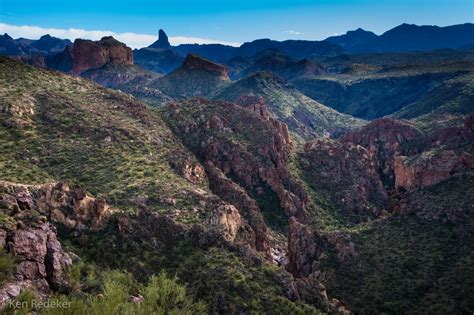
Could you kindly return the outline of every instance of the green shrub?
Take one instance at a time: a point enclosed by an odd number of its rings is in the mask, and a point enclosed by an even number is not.
[[[15,262],[13,257],[8,253],[7,254],[4,250],[0,251],[0,286],[1,286],[8,280],[12,278],[14,267],[15,269]]]
[[[68,308],[50,308],[42,310],[42,314],[53,315],[60,314],[83,315],[91,315],[114,314],[122,315],[135,314],[139,315],[158,314],[206,314],[207,306],[201,302],[194,303],[191,297],[187,295],[186,288],[178,283],[176,278],[169,278],[164,272],[150,278],[147,285],[141,285],[130,274],[118,271],[110,271],[103,274],[103,290],[100,295],[83,297],[73,297],[69,299],[65,296],[60,296],[52,298],[55,301],[71,302]],[[129,301],[130,295],[137,295],[140,294],[143,298],[143,302],[133,302]]]

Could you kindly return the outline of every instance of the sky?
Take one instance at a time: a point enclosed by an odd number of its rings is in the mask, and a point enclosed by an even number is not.
[[[173,45],[184,43],[222,43],[235,46],[245,42],[260,38],[269,38],[277,40],[296,39],[319,40],[351,30],[361,28],[380,34],[402,23],[442,26],[474,22],[474,0],[398,0],[394,1],[374,0],[297,0],[290,1],[276,0],[203,0],[164,0],[147,1],[141,0],[127,1],[119,0],[111,1],[89,0],[72,1],[62,0],[0,0],[0,33],[9,33],[13,38],[22,37],[35,39],[46,33],[56,36],[73,40],[77,38],[99,39],[103,36],[111,35],[135,48],[149,45],[154,41],[160,28],[165,30]]]

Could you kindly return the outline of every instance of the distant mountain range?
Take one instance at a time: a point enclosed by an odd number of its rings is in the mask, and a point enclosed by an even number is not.
[[[422,51],[440,49],[458,49],[470,45],[474,42],[474,24],[470,23],[442,27],[434,26],[419,26],[411,24],[402,24],[386,32],[379,36],[371,32],[359,28],[354,31],[350,31],[343,35],[339,36],[329,37],[325,41],[330,43],[339,45],[349,53],[386,52],[417,51]]]
[[[14,39],[7,34],[3,34],[5,35],[0,35],[0,55],[15,55],[38,54],[44,54],[57,53],[65,49],[66,46],[72,45],[71,41],[67,39],[62,39],[50,36],[49,34],[42,36],[40,39],[36,40],[25,39],[25,38]]]
[[[134,50],[135,63],[146,69],[159,73],[169,73],[181,65],[186,55],[195,54],[216,62],[224,64],[235,62],[237,58],[247,58],[252,57],[264,50],[276,49],[290,58],[295,59],[308,59],[316,61],[321,61],[327,58],[347,54],[396,52],[425,51],[440,49],[472,49],[474,45],[474,24],[469,23],[443,27],[402,24],[386,32],[379,36],[371,32],[360,29],[349,31],[343,35],[330,37],[322,41],[296,40],[277,41],[269,39],[258,39],[251,42],[243,43],[240,47],[236,47],[219,44],[184,44],[176,46],[171,45],[164,30],[159,31],[158,40],[147,47]],[[45,55],[59,53],[67,47],[72,45],[71,41],[46,35],[37,40],[31,40],[22,38],[14,39],[7,34],[0,35],[0,55],[25,56],[41,54]],[[35,59],[33,63],[41,63]]]

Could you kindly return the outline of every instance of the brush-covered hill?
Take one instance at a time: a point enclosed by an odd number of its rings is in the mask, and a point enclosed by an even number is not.
[[[292,86],[282,79],[268,72],[259,72],[237,81],[223,88],[216,94],[216,98],[232,102],[237,101],[240,97],[249,95],[262,97],[268,105],[270,111],[275,117],[284,122],[289,126],[290,130],[305,138],[310,138],[317,135],[321,136],[327,133],[336,136],[344,132],[362,125],[364,121],[338,112],[317,102],[302,94]]]
[[[212,62],[199,56],[190,54],[186,58],[182,66],[168,74],[151,83],[150,87],[158,88],[172,98],[181,99],[198,96],[207,97],[211,95],[220,88],[229,83],[229,79],[226,67]]]
[[[380,66],[369,64],[350,63],[343,66],[339,73],[322,75],[317,77],[301,77],[291,81],[296,88],[306,95],[341,112],[365,119],[373,119],[392,114],[407,106],[420,102],[442,86],[453,86],[447,82],[454,82],[456,77],[460,77],[472,72],[474,68],[472,61],[452,61],[426,62],[401,63],[384,66]],[[451,94],[444,97],[455,97],[453,89]]]
[[[325,72],[322,66],[315,62],[308,59],[294,60],[275,49],[267,49],[256,54],[253,58],[253,63],[249,66],[235,75],[233,76],[244,77],[257,72],[266,71],[271,72],[282,78],[287,80],[302,76],[312,76],[319,75]],[[231,64],[237,66],[233,63]]]
[[[159,106],[173,99],[160,90],[156,88],[150,87],[150,83],[162,76],[158,74],[144,69],[137,65],[127,65],[111,62],[97,69],[91,69],[82,73],[81,76],[97,83],[107,88],[118,90],[131,94],[141,100],[155,106]]]
[[[81,310],[133,309],[140,314],[147,314],[150,309],[141,309],[134,301],[154,301],[151,295],[137,293],[151,281],[160,288],[172,284],[180,295],[174,304],[162,305],[163,309],[184,308],[196,313],[223,313],[270,312],[276,309],[291,313],[319,313],[318,309],[334,309],[333,303],[322,294],[314,295],[314,302],[302,300],[292,275],[273,262],[284,253],[284,239],[274,239],[263,218],[261,209],[271,210],[251,198],[250,187],[268,187],[257,181],[254,186],[240,186],[215,158],[210,136],[206,156],[192,141],[225,125],[221,138],[214,139],[213,145],[231,149],[232,154],[241,153],[253,162],[248,167],[264,165],[267,172],[254,179],[273,178],[272,186],[283,199],[285,173],[273,163],[277,154],[286,154],[289,138],[284,125],[238,105],[209,102],[197,107],[202,113],[192,114],[194,103],[170,104],[159,112],[146,106],[128,94],[106,89],[82,78],[33,67],[2,57],[0,61],[1,102],[0,121],[0,215],[2,219],[0,226],[2,272],[6,272],[0,283],[2,301],[34,296],[72,301]],[[178,126],[189,122],[202,123],[202,134],[192,131],[196,138],[182,139],[186,129]],[[97,293],[108,295],[115,286],[121,291],[115,300],[97,300]],[[247,122],[258,128],[251,134],[245,126]],[[178,276],[171,283],[163,272]],[[223,110],[222,117],[230,121],[230,125],[216,117]],[[199,161],[204,155],[210,159],[204,163]],[[254,135],[265,142],[252,141]],[[105,271],[115,269],[111,274]]]
[[[160,197],[173,194],[178,187],[189,187],[188,181],[176,174],[171,167],[169,161],[178,161],[180,156],[195,162],[158,116],[152,113],[146,106],[127,94],[106,89],[84,79],[63,74],[23,65],[8,58],[1,58],[2,136],[2,157],[1,177],[5,180],[29,184],[57,180],[64,180],[82,185],[94,195],[103,196],[125,208],[135,206],[134,200],[140,196],[146,196],[158,206]],[[164,185],[172,179],[173,185]]]
[[[474,72],[471,71],[464,75],[460,75],[445,81],[440,85],[433,89],[422,98],[394,113],[392,116],[401,119],[409,119],[413,120],[423,128],[434,129],[438,128],[443,125],[450,125],[462,123],[464,115],[474,112]]]

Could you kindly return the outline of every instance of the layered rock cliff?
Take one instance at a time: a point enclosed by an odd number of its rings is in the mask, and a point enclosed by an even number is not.
[[[369,155],[377,162],[377,168],[380,175],[385,186],[389,189],[393,187],[395,182],[394,167],[394,161],[396,156],[412,154],[420,152],[421,148],[415,145],[411,147],[404,145],[416,141],[423,138],[422,133],[411,124],[397,120],[388,118],[384,118],[372,122],[361,128],[360,130],[349,133],[342,138],[342,142],[348,142],[365,147],[368,151]]]
[[[440,150],[442,151],[430,150],[416,156],[411,157],[401,156],[396,157],[394,162],[395,184],[395,188],[402,188],[408,190],[425,187],[436,184],[451,177],[456,173],[460,171],[474,168],[474,156],[467,152],[457,153],[452,150]]]
[[[108,37],[104,37],[99,41],[76,39],[73,45],[72,53],[74,65],[72,71],[77,74],[79,74],[89,69],[94,69],[99,68],[110,62],[133,65],[133,54],[131,49],[124,44],[116,40],[113,37],[109,36]]]

